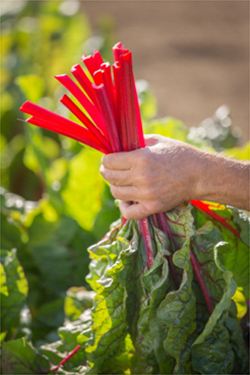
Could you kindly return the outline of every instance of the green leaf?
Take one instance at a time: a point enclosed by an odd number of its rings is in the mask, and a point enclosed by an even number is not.
[[[85,229],[90,230],[92,229],[96,214],[100,211],[102,202],[100,198],[104,187],[104,183],[102,178],[99,173],[100,161],[100,153],[96,151],[85,148],[69,162],[69,173],[68,184],[62,191],[62,196],[64,200],[66,212],[80,224]]]
[[[22,268],[16,256],[16,250],[14,249],[11,251],[0,250],[1,260],[1,328],[1,332],[7,332],[7,337],[10,337],[14,330],[18,326],[20,317],[20,313],[26,301],[28,290],[28,285]]]
[[[50,365],[47,359],[43,356],[39,354],[31,344],[22,339],[17,340],[8,342],[3,344],[2,366],[3,374],[32,374],[32,375],[36,374],[49,373]]]
[[[94,300],[93,317],[94,323],[92,327],[92,335],[86,348],[86,352],[89,360],[92,363],[93,369],[97,368],[109,358],[118,354],[122,354],[124,346],[124,342],[127,332],[125,303],[124,294],[124,290],[116,277],[116,273],[123,267],[119,261],[108,268],[102,278],[96,281],[97,294]]]
[[[85,284],[84,277],[87,273],[87,267],[89,262],[88,258],[87,249],[93,239],[93,237],[79,227],[76,221],[68,216],[62,215],[57,222],[50,222],[46,220],[42,214],[38,214],[34,219],[29,231],[30,240],[27,246],[33,257],[35,265],[40,271],[42,275],[40,285],[58,294],[60,292],[65,291],[70,287],[74,285],[81,285]]]
[[[197,231],[197,235],[192,247],[193,251],[198,263],[198,270],[204,281],[204,287],[206,288],[209,298],[209,303],[213,310],[207,321],[204,318],[206,308],[198,305],[198,318],[203,313],[203,320],[205,324],[200,334],[192,345],[192,362],[194,369],[203,374],[226,374],[231,373],[235,365],[235,348],[231,341],[230,334],[227,328],[226,324],[232,304],[232,298],[236,289],[236,285],[232,277],[232,272],[228,271],[222,266],[221,261],[225,253],[227,254],[230,249],[227,242],[217,242],[221,235],[217,228],[216,228],[209,222]],[[246,362],[246,355],[243,348],[240,355],[242,363]],[[196,298],[201,301],[200,293],[201,289],[196,288]],[[236,315],[237,311],[231,316],[237,327],[238,323]],[[242,334],[241,336],[241,344],[242,342]]]
[[[249,287],[249,271],[250,267],[249,246],[249,240],[250,220],[248,215],[244,212],[235,208],[222,206],[217,208],[213,207],[211,210],[223,218],[225,218],[227,223],[231,226],[233,230],[238,231],[240,235],[236,235],[231,231],[216,220],[213,219],[209,216],[199,210],[195,211],[197,226],[201,225],[207,221],[207,219],[212,220],[213,224],[219,229],[222,235],[221,240],[228,242],[231,249],[221,260],[225,268],[233,273],[233,277],[238,286],[243,288],[243,291],[246,298],[249,298],[250,294]]]
[[[234,223],[239,229],[240,235],[243,242],[249,247],[250,245],[250,218],[248,214],[247,216],[247,213],[243,211],[232,207],[227,207],[231,209],[232,214],[233,218],[232,219]]]
[[[65,298],[64,307],[65,314],[70,321],[73,321],[78,319],[83,312],[87,309],[91,308],[93,305],[93,299],[95,295],[96,294],[92,291],[87,291],[86,288],[82,287],[71,287],[71,288],[67,290],[67,293]]]

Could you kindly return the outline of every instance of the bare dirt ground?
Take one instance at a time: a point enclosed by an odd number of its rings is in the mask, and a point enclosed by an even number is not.
[[[133,52],[134,70],[136,79],[144,79],[148,81],[158,103],[158,116],[170,115],[180,119],[189,126],[199,124],[201,120],[213,114],[220,105],[226,104],[230,107],[234,126],[242,128],[244,142],[249,138],[249,1],[243,1],[140,1],[103,1],[88,0],[83,2],[83,9],[86,13],[94,30],[98,29],[99,22],[110,15],[114,18],[116,41],[120,41]]]

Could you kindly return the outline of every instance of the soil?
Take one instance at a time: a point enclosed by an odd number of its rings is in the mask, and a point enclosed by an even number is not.
[[[230,108],[234,126],[242,130],[244,142],[249,138],[249,1],[243,1],[154,1],[103,1],[88,0],[82,3],[94,32],[98,33],[100,23],[107,22],[114,23],[114,42],[120,41],[133,52],[135,78],[147,80],[158,102],[158,117],[171,116],[180,119],[189,126],[196,126],[205,118],[211,116],[220,105],[227,104]]]

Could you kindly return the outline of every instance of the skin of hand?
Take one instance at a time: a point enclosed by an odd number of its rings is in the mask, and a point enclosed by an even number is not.
[[[105,179],[110,183],[111,193],[117,199],[121,200],[120,209],[123,216],[127,219],[141,219],[154,213],[165,212],[193,199],[208,200],[224,204],[229,204],[242,209],[249,209],[249,176],[250,164],[226,158],[218,154],[214,154],[203,151],[183,142],[157,135],[145,135],[146,147],[138,150],[105,155],[102,160],[100,172]]]

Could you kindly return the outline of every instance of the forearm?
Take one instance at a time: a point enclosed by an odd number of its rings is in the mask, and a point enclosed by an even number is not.
[[[230,159],[217,154],[203,153],[203,154],[200,160],[200,175],[198,179],[196,192],[197,196],[196,199],[211,201],[234,206],[241,209],[250,210],[250,164],[246,162]]]
[[[168,211],[190,200],[205,200],[234,206],[241,209],[250,210],[249,203],[249,186],[250,164],[224,157],[219,154],[212,154],[196,148],[186,143],[155,135],[145,136],[147,147],[139,150],[111,155],[104,156],[100,172],[110,183],[111,192],[115,198],[123,201],[120,205],[121,213],[128,219],[140,219],[154,213]],[[136,206],[130,202],[137,202]]]

